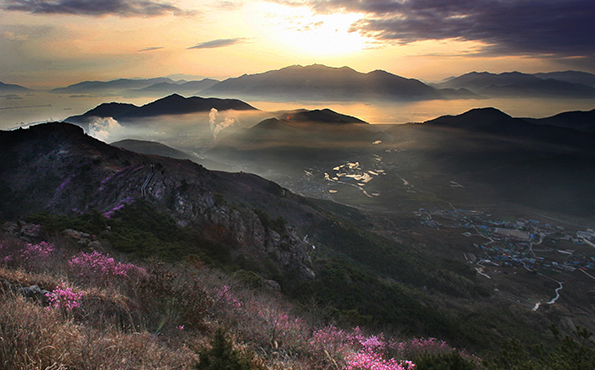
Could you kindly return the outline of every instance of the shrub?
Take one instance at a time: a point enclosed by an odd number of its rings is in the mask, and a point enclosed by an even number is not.
[[[256,361],[252,352],[242,351],[234,349],[231,339],[227,337],[223,329],[219,328],[216,332],[211,343],[212,348],[201,352],[199,362],[195,365],[195,369],[200,370],[265,370],[267,367]]]
[[[83,284],[89,285],[106,286],[115,278],[118,280],[129,278],[142,278],[147,276],[146,270],[133,264],[116,262],[113,258],[96,251],[88,254],[81,252],[68,262],[71,272],[76,280]]]
[[[136,293],[137,297],[147,330],[158,333],[164,330],[176,329],[180,326],[197,329],[202,328],[209,308],[213,305],[213,301],[202,286],[196,275],[192,270],[180,271],[175,271],[169,268],[163,263],[159,262],[152,265],[147,271],[148,277],[139,284]]]
[[[54,255],[56,249],[53,243],[49,243],[44,241],[36,244],[30,243],[23,243],[17,240],[10,242],[4,241],[0,242],[0,261],[4,263],[5,266],[22,267],[29,271],[41,272],[42,271],[48,270],[51,265],[50,257]]]
[[[448,353],[435,355],[425,354],[420,356],[415,359],[416,366],[415,370],[474,370],[478,368],[478,365],[472,361],[464,357],[457,351],[454,350]]]
[[[50,306],[51,307],[57,308],[63,311],[71,311],[75,308],[79,307],[79,302],[83,295],[83,294],[79,292],[77,293],[73,292],[71,288],[67,287],[63,284],[61,286],[57,286],[52,292],[47,294]]]
[[[357,327],[351,332],[339,329],[333,326],[328,326],[313,333],[310,343],[320,354],[318,362],[318,366],[324,368],[333,365],[337,368],[343,368],[347,370],[399,370],[412,369],[416,366],[410,361],[400,361],[393,357],[389,356],[387,349],[393,344],[386,341],[382,334],[377,336],[373,335],[369,336],[363,334],[361,330]]]

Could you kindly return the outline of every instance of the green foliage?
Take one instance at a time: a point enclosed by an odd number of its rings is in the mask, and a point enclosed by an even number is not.
[[[514,338],[505,338],[500,344],[498,352],[496,356],[485,361],[484,364],[488,370],[534,370],[541,369],[538,365],[536,359],[531,356],[529,351],[524,347],[518,339]]]
[[[236,271],[234,275],[235,277],[248,287],[255,289],[262,288],[264,285],[263,278],[258,275],[252,271],[248,271],[241,269]]]
[[[346,222],[330,219],[318,227],[316,232],[321,243],[354,260],[363,268],[374,274],[381,274],[405,283],[420,287],[432,289],[457,297],[472,298],[489,294],[476,280],[474,271],[463,264],[453,261],[446,262],[421,253],[411,248],[399,244]]]
[[[595,368],[595,351],[594,347],[595,343],[590,339],[594,334],[583,328],[578,328],[569,336],[561,337],[558,329],[552,326],[551,328],[557,341],[557,346],[551,350],[545,350],[538,348],[527,349],[517,338],[508,338],[501,342],[498,353],[485,361],[485,367],[489,370],[586,370]]]
[[[176,260],[192,255],[205,262],[217,264],[229,264],[231,259],[228,248],[218,243],[214,243],[195,229],[178,226],[175,221],[168,216],[158,211],[151,203],[139,200],[116,211],[109,219],[95,210],[84,214],[66,215],[51,215],[46,213],[30,215],[25,219],[29,222],[40,224],[49,232],[59,232],[69,228],[93,234],[108,241],[119,251],[127,253],[133,253],[141,257],[158,256],[167,260]]]
[[[475,370],[478,366],[473,362],[465,358],[457,351],[453,351],[446,354],[433,354],[435,355],[425,354],[412,360],[416,364],[415,369],[418,370]]]
[[[195,365],[195,369],[200,370],[264,370],[266,367],[255,362],[253,354],[249,352],[243,352],[233,348],[233,344],[230,338],[227,337],[223,329],[219,328],[215,333],[214,337],[211,343],[212,349],[201,351],[199,362]]]
[[[356,325],[366,325],[373,324],[379,327],[386,325],[397,327],[405,333],[412,335],[426,335],[449,339],[462,336],[455,322],[448,316],[437,310],[431,308],[424,302],[425,298],[414,290],[395,282],[384,281],[370,274],[345,260],[334,259],[327,262],[320,270],[319,277],[315,280],[304,284],[293,292],[294,296],[305,303],[314,301],[318,305],[329,307],[327,311],[333,316],[328,319],[338,320],[347,319],[343,324]],[[359,322],[353,322],[357,319],[363,320]],[[372,316],[376,321],[369,320]]]
[[[546,360],[552,370],[580,370],[595,369],[595,351],[594,347],[595,343],[590,338],[594,335],[585,328],[578,328],[574,331],[572,336],[566,336],[560,340],[559,334],[556,336],[560,343],[556,349],[550,353]]]
[[[254,209],[253,211],[258,217],[261,223],[265,228],[273,230],[280,234],[284,233],[287,222],[283,217],[279,217],[276,219],[271,218],[266,212],[260,209]]]
[[[98,235],[105,231],[108,225],[108,220],[97,211],[94,210],[87,213],[73,216],[63,215],[51,215],[47,213],[42,213],[30,215],[26,217],[26,221],[29,222],[42,225],[48,232],[60,232],[66,229],[72,229]]]

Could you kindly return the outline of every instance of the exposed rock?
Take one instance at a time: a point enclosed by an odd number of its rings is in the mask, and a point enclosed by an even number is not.
[[[22,287],[17,290],[18,293],[27,298],[33,299],[39,302],[45,306],[49,304],[49,297],[52,293],[50,291],[43,289],[36,285],[32,285],[28,287]]]
[[[66,229],[61,233],[65,236],[76,242],[79,247],[85,248],[89,248],[93,250],[101,250],[101,242],[99,241],[93,236],[87,233],[82,232],[70,229]]]
[[[8,234],[23,241],[30,243],[41,239],[41,235],[42,231],[40,225],[26,223],[22,221],[18,221],[16,222],[6,222],[3,226],[3,231]]]
[[[301,278],[313,278],[307,246],[289,225],[275,231],[265,226],[253,210],[258,208],[264,211],[289,210],[281,216],[306,219],[298,198],[278,185],[254,175],[242,173],[229,173],[210,171],[192,161],[137,154],[111,146],[85,135],[80,128],[65,124],[54,123],[34,126],[27,130],[0,132],[0,154],[7,158],[0,166],[0,183],[10,190],[0,212],[18,212],[17,216],[40,212],[55,214],[78,214],[97,210],[107,218],[114,217],[119,209],[143,199],[162,213],[174,219],[177,223],[197,230],[204,237],[230,250],[232,257],[241,255],[263,267],[271,260],[280,273],[297,272]],[[82,247],[98,249],[102,246],[91,236],[72,229],[64,233]]]
[[[281,287],[279,283],[277,281],[273,280],[264,280],[263,283],[265,289],[275,292],[281,292]]]
[[[13,294],[17,294],[21,295],[26,298],[32,299],[41,304],[45,306],[49,305],[49,297],[55,294],[45,289],[41,289],[38,285],[32,285],[28,287],[20,287],[11,283],[8,280],[0,278],[0,287],[3,293],[11,292]]]

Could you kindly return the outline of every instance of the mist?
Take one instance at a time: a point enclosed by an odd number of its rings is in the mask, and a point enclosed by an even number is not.
[[[298,101],[275,102],[259,100],[246,100],[249,104],[265,112],[300,109],[316,109],[329,108],[337,112],[354,116],[372,124],[398,124],[410,122],[420,122],[441,116],[459,114],[473,108],[492,106],[516,117],[528,117],[539,118],[551,116],[564,111],[585,110],[593,110],[593,101],[589,99],[553,99],[525,98],[523,99],[491,99],[475,100],[471,99],[451,100],[433,100],[413,102],[327,102],[302,100]],[[139,106],[155,100],[154,96],[131,97],[57,94],[41,91],[33,91],[25,94],[15,94],[21,99],[12,99],[0,98],[0,129],[10,129],[25,124],[36,122],[61,121],[70,116],[81,114],[103,103],[110,102],[130,103]],[[264,115],[262,119],[272,117]],[[228,118],[235,119],[232,114]],[[209,123],[208,116],[205,122]],[[239,122],[243,125],[247,122]]]
[[[242,112],[229,110],[218,112],[215,108],[210,112],[197,113],[181,115],[164,115],[156,117],[152,117],[122,120],[118,121],[110,117],[104,118],[95,118],[88,123],[87,134],[97,139],[110,143],[127,139],[159,142],[177,149],[187,151],[203,151],[216,145],[218,135],[252,126],[270,114],[263,112]]]

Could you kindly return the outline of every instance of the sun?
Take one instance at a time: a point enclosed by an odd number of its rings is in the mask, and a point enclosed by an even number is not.
[[[361,19],[363,15],[355,13],[314,14],[311,9],[304,7],[293,7],[265,2],[254,2],[246,5],[245,16],[254,29],[264,38],[273,43],[278,47],[294,53],[316,57],[346,55],[361,51],[366,48],[366,39],[357,32],[350,31],[352,24]]]

